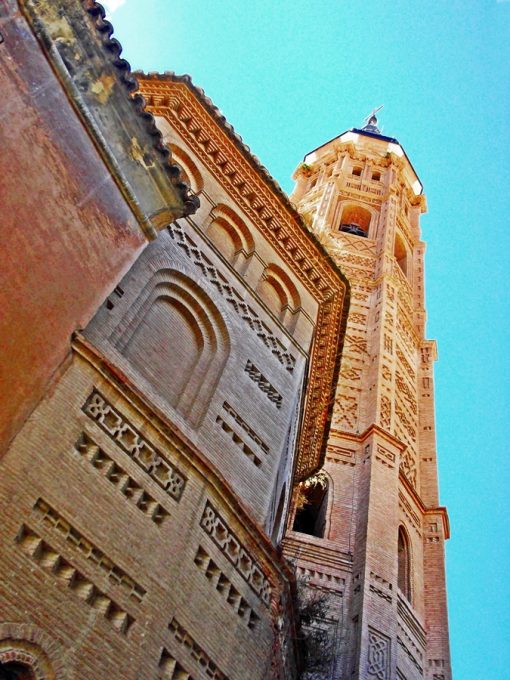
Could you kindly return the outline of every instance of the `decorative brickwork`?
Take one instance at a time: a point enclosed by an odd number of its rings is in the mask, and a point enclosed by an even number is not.
[[[309,227],[346,274],[352,289],[341,367],[335,397],[324,472],[328,477],[328,502],[304,507],[291,535],[284,542],[285,553],[297,563],[298,573],[316,572],[334,565],[334,575],[345,577],[344,604],[353,613],[344,633],[338,633],[337,665],[330,673],[331,679],[410,680],[423,676],[424,660],[433,649],[448,650],[448,640],[441,527],[436,512],[446,521],[446,514],[437,508],[438,498],[434,427],[432,363],[435,357],[435,343],[424,339],[425,325],[423,278],[424,245],[420,240],[419,216],[426,208],[418,178],[403,152],[394,150],[397,143],[369,129],[351,130],[310,152],[295,173],[296,185],[292,198],[307,218]],[[327,539],[316,528],[327,520]],[[426,620],[433,634],[427,638],[421,622]],[[444,680],[452,680],[448,660]],[[331,545],[337,551],[338,563],[330,555]]]
[[[249,628],[253,629],[259,619],[257,615],[223,572],[219,568],[215,562],[203,548],[199,547],[194,560],[195,564],[200,569],[222,597],[229,604],[233,610],[246,624]]]
[[[163,648],[158,666],[158,680],[195,680],[194,676],[187,672],[183,666],[175,659],[167,649]]]
[[[297,458],[297,477],[302,480],[318,467],[324,455],[324,438],[327,422],[324,416],[330,407],[339,348],[337,341],[339,329],[343,329],[346,311],[342,306],[345,300],[345,290],[342,282],[336,281],[319,247],[304,236],[301,218],[263,168],[259,165],[221,114],[198,88],[194,87],[188,77],[181,77],[168,73],[160,76],[154,74],[144,75],[140,78],[141,88],[151,111],[165,120],[183,139],[195,156],[199,159],[273,247],[294,274],[306,287],[319,304],[314,345],[312,350],[306,407],[304,412]]]
[[[271,585],[260,568],[210,503],[206,504],[200,523],[201,526],[228,559],[236,568],[239,573],[266,606],[270,605],[271,591]]]
[[[90,541],[86,538],[67,520],[42,499],[38,499],[34,507],[35,513],[46,527],[55,529],[73,549],[102,570],[111,582],[123,588],[128,596],[141,604],[146,593],[145,589],[140,585]]]
[[[260,467],[262,461],[232,428],[222,417],[218,415],[215,421],[224,432],[228,434],[234,443],[239,447],[243,454],[249,458],[253,462],[256,467]]]
[[[79,571],[73,564],[62,557],[57,550],[53,548],[51,544],[42,539],[36,531],[24,524],[20,529],[16,539],[23,551],[48,574],[54,576],[60,584],[69,589],[89,606],[102,614],[109,623],[122,634],[126,634],[135,620],[128,613],[109,596],[103,592],[86,576]]]
[[[98,446],[87,433],[83,432],[75,445],[75,450],[91,464],[92,468],[105,478],[137,508],[151,519],[155,524],[160,525],[169,517],[169,512],[160,504],[141,486],[134,480]]]
[[[390,639],[386,636],[375,629],[369,628],[368,662],[367,671],[368,677],[378,680],[390,680],[390,656],[391,652],[390,645]]]
[[[110,405],[98,391],[94,390],[89,397],[83,407],[83,411],[105,431],[120,448],[126,453],[170,496],[176,500],[180,500],[187,480],[168,462],[162,456],[133,426],[128,423],[114,407]]]
[[[221,294],[247,324],[250,328],[278,360],[288,371],[292,372],[295,365],[295,359],[272,333],[256,312],[244,301],[242,297],[204,254],[199,249],[180,224],[174,223],[168,227],[170,234],[177,244],[200,270],[206,278]]]
[[[168,626],[169,631],[173,637],[196,661],[203,670],[206,676],[214,680],[229,680],[225,674],[220,670],[210,657],[175,618],[172,618]]]
[[[275,404],[276,408],[280,409],[282,404],[283,398],[264,375],[260,371],[250,360],[248,360],[244,369],[252,381],[256,383],[260,390],[265,393],[268,399]]]
[[[235,409],[226,402],[223,403],[223,408],[234,420],[247,434],[251,438],[254,443],[258,445],[265,454],[269,454],[269,448],[266,443],[262,440],[246,422],[236,411]]]

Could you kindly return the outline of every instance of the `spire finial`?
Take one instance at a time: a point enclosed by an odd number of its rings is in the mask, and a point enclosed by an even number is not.
[[[377,125],[377,119],[376,114],[383,108],[383,104],[373,110],[364,120],[365,125],[362,130],[373,133],[377,134],[381,134],[381,132]]]

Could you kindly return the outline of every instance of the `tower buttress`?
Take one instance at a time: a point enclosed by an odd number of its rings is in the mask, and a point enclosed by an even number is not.
[[[285,543],[286,554],[296,560],[298,572],[306,574],[309,589],[331,582],[330,637],[335,638],[333,660],[324,677],[388,680],[447,680],[451,679],[444,571],[444,542],[449,533],[446,509],[439,507],[435,439],[432,365],[437,356],[435,342],[425,339],[424,265],[425,245],[421,239],[419,220],[427,205],[420,181],[398,140],[380,134],[374,114],[363,129],[351,129],[308,154],[295,173],[296,187],[291,197],[311,231],[317,236],[346,275],[351,285],[351,305],[322,482],[328,487],[319,507],[314,507],[314,479],[305,489],[305,505],[295,512]]]

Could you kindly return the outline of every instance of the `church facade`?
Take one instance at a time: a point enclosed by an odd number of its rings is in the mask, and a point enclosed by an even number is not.
[[[346,133],[309,154],[296,172],[296,189],[289,200],[206,96],[186,76],[132,74],[99,4],[88,0],[3,0],[0,11],[3,58],[0,75],[8,101],[2,192],[5,215],[4,322],[0,331],[4,368],[1,416],[2,589],[0,593],[0,677],[4,680],[111,678],[144,680],[296,678],[300,677],[450,680],[443,545],[448,533],[447,513],[438,503],[434,437],[432,367],[435,344],[424,339],[423,252],[418,220],[426,205],[419,180],[398,142],[381,135],[375,124]],[[319,602],[312,616],[303,612]]]

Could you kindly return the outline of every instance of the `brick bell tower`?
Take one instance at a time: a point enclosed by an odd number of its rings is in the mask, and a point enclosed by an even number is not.
[[[316,678],[378,680],[447,680],[451,679],[444,564],[444,544],[449,532],[447,510],[439,506],[434,419],[433,363],[436,358],[436,342],[425,339],[424,272],[425,245],[421,238],[419,221],[427,206],[421,184],[399,141],[381,134],[374,113],[362,129],[351,129],[309,153],[295,172],[296,187],[291,198],[309,226],[347,276],[351,287],[351,304],[332,421],[323,472],[300,488],[301,503],[296,503],[284,544],[285,554],[295,562],[298,574],[304,577],[307,588],[318,589],[327,595],[329,606],[327,616],[314,624],[328,631],[331,658]]]

